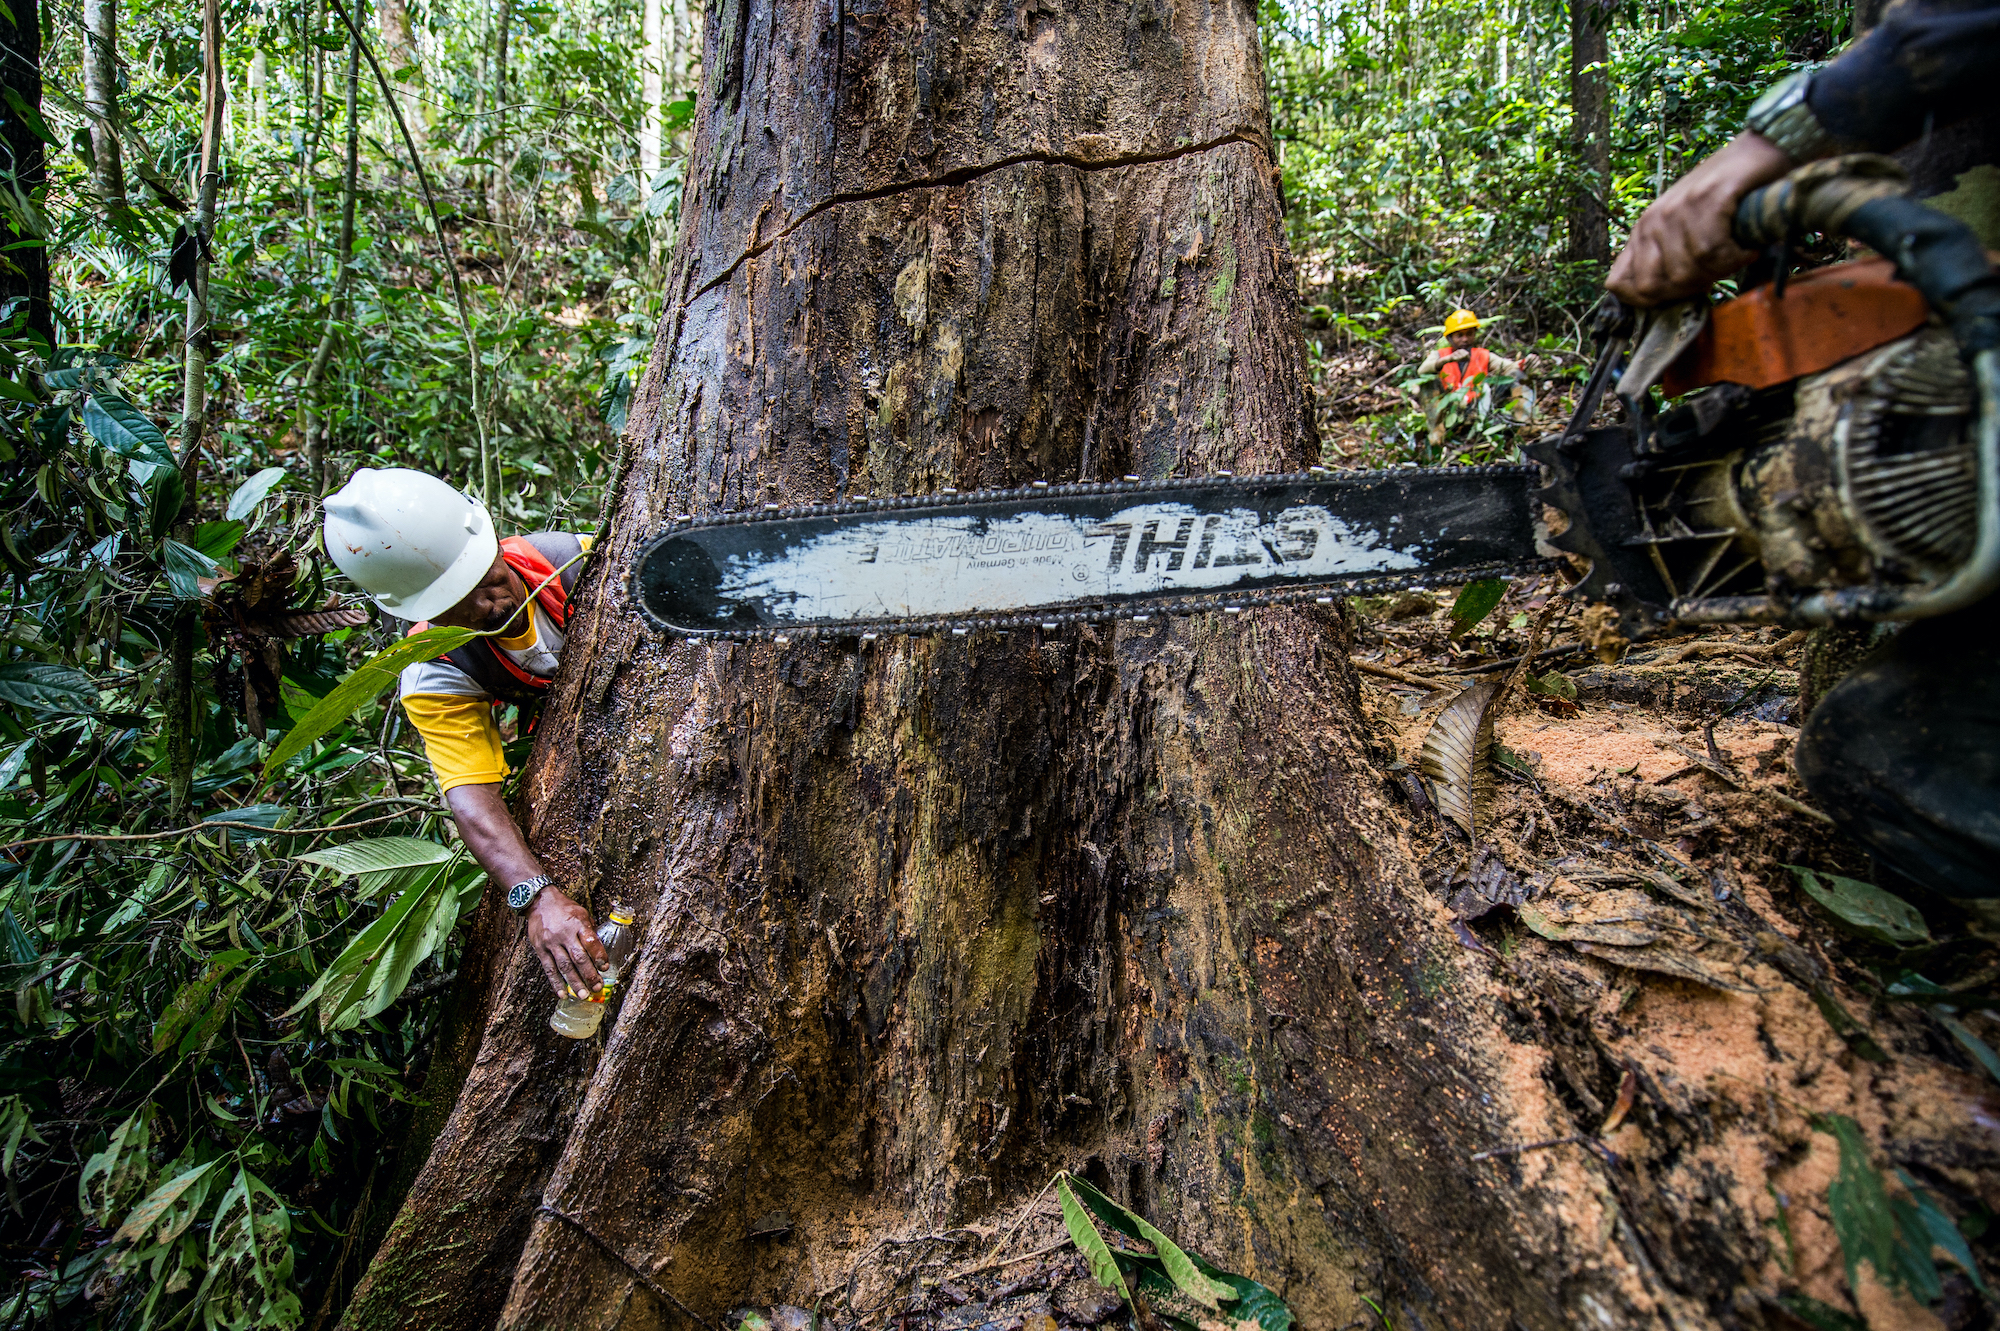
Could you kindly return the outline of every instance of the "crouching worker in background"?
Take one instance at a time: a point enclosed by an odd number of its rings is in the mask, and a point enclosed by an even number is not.
[[[1453,427],[1471,419],[1479,410],[1492,375],[1514,380],[1509,396],[1509,411],[1516,420],[1525,420],[1529,406],[1521,380],[1522,363],[1495,354],[1481,344],[1481,321],[1470,309],[1458,309],[1444,323],[1445,340],[1435,347],[1418,367],[1420,376],[1436,376],[1438,390],[1425,407],[1432,449],[1443,450]]]
[[[389,615],[413,622],[412,633],[437,624],[489,633],[443,656],[406,667],[400,678],[401,703],[418,733],[465,845],[496,883],[507,885],[507,905],[526,921],[527,938],[558,996],[593,994],[608,959],[590,914],[557,886],[526,842],[500,792],[508,770],[495,717],[497,708],[510,702],[529,712],[545,694],[559,664],[569,612],[568,596],[591,538],[565,533],[536,533],[499,540],[485,507],[434,477],[412,469],[362,469],[325,502],[324,545],[333,562]]]

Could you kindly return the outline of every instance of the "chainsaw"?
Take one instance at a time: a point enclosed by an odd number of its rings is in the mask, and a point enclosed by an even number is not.
[[[627,583],[639,610],[658,630],[692,639],[873,638],[882,634],[952,634],[1215,612],[1563,570],[1576,597],[1601,606],[1599,637],[1635,641],[1707,623],[1807,625],[1917,619],[1964,607],[2000,590],[2000,284],[1971,229],[1905,198],[1901,172],[1890,159],[1860,155],[1812,164],[1741,202],[1733,229],[1771,276],[1712,309],[1705,299],[1638,313],[1607,297],[1592,320],[1599,351],[1568,427],[1525,448],[1525,464],[1118,480],[881,497],[678,518],[637,552]],[[1811,232],[1858,240],[1885,257],[1788,275],[1792,244]]]

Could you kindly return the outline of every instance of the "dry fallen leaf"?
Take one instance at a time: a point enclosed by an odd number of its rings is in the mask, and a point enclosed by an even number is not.
[[[1709,946],[1740,957],[1744,949],[1730,938],[1704,930],[1678,909],[1654,900],[1636,889],[1601,891],[1584,900],[1567,902],[1550,897],[1516,907],[1524,924],[1543,937],[1568,944],[1580,952],[1626,968],[1664,974],[1720,990],[1758,992],[1736,977],[1734,965],[1698,955]]]
[[[1607,1136],[1621,1125],[1633,1107],[1638,1089],[1638,1078],[1634,1069],[1627,1065],[1612,1110],[1598,1131],[1598,1137]]]
[[[1434,785],[1434,796],[1439,812],[1476,840],[1479,818],[1491,802],[1494,780],[1490,760],[1493,737],[1492,702],[1500,687],[1499,681],[1485,681],[1469,687],[1445,706],[1426,734],[1421,751],[1421,769]]]

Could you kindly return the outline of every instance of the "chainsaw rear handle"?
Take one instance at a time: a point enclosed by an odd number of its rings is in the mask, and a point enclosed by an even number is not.
[[[1916,287],[1950,328],[1965,360],[1970,364],[1979,352],[2000,346],[2000,282],[1977,235],[1964,222],[1905,197],[1908,182],[1894,160],[1870,154],[1858,154],[1811,163],[1775,183],[1747,194],[1736,209],[1731,232],[1738,243],[1751,250],[1786,244],[1793,236],[1816,231],[1859,241],[1895,262],[1899,278]]]

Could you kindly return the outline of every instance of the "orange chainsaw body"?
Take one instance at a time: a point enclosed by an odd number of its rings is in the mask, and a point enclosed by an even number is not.
[[[1915,287],[1896,279],[1893,263],[1885,258],[1845,263],[1799,274],[1790,280],[1780,301],[1769,283],[1715,307],[1698,339],[1667,368],[1660,387],[1669,399],[1721,381],[1761,390],[1824,370],[1916,330],[1930,317],[1925,299]]]

